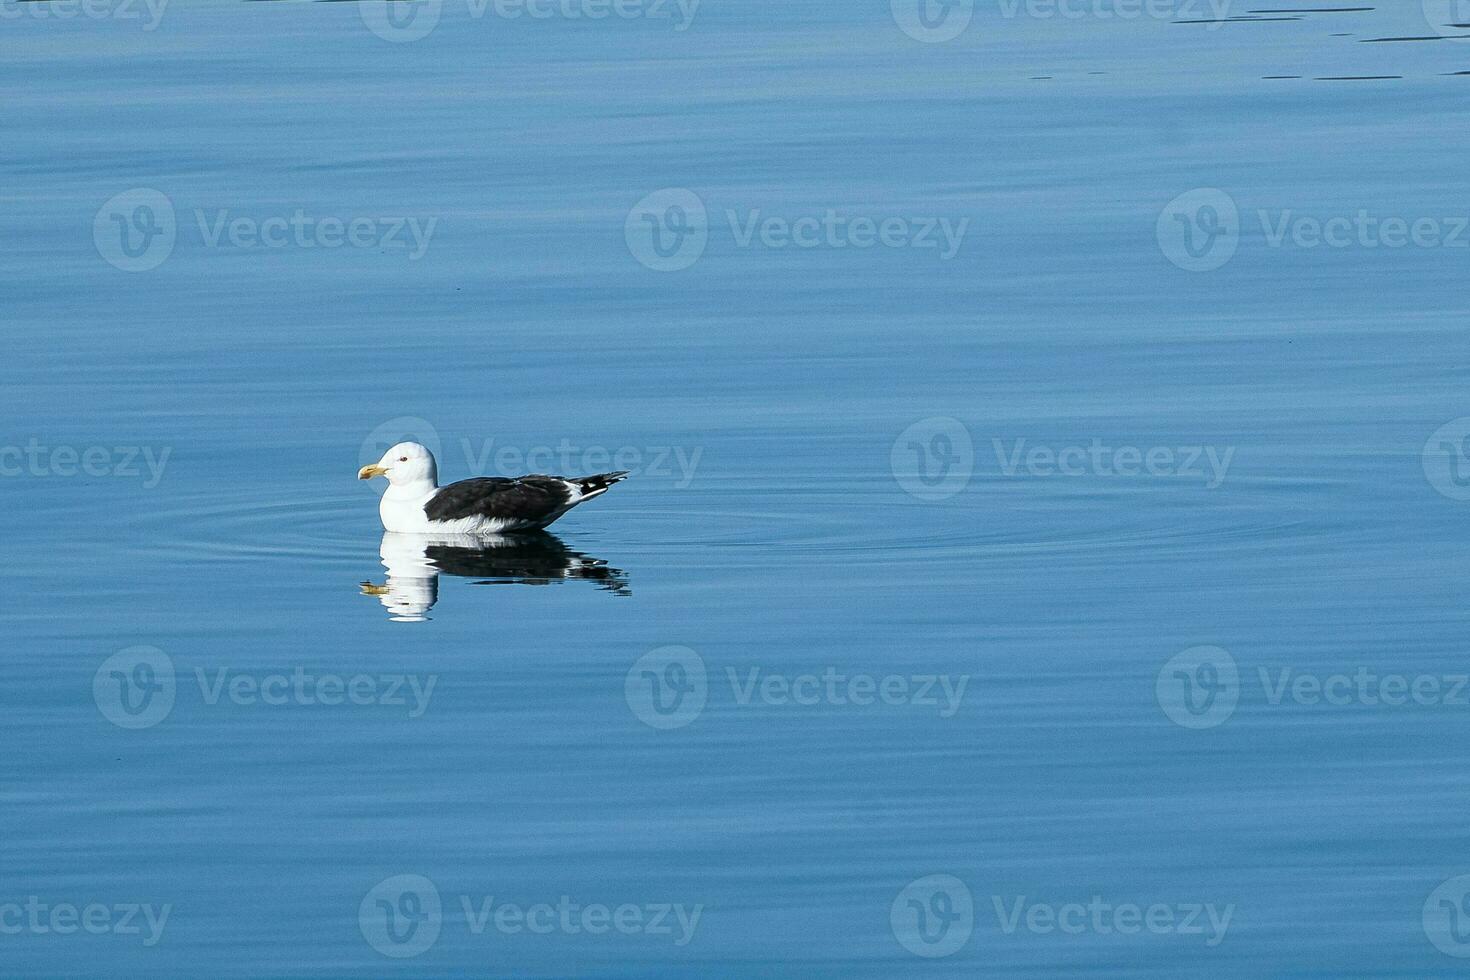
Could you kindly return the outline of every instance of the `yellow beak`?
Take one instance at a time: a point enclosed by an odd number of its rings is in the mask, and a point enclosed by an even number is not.
[[[379,475],[383,475],[387,472],[387,468],[379,465],[374,464],[361,468],[358,474],[359,480],[367,480]]]

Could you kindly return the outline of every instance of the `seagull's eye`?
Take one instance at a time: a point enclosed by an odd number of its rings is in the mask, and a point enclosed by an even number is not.
[[[402,462],[406,462],[408,461],[408,457],[400,457],[398,461]]]

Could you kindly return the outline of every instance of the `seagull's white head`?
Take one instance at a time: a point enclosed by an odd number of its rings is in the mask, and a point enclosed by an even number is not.
[[[379,475],[385,476],[392,486],[409,486],[426,483],[432,486],[437,484],[437,467],[432,453],[420,443],[404,442],[391,447],[376,464],[363,467],[358,474],[359,479],[366,480]]]

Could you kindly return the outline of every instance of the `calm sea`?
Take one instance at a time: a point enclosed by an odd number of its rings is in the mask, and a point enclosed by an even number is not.
[[[383,2],[0,2],[0,330],[0,537],[7,551],[0,723],[0,971],[15,976],[1181,977],[1456,976],[1470,954],[1470,780],[1458,748],[1470,727],[1464,538],[1470,529],[1470,369],[1466,362],[1470,29],[1449,0],[1318,14],[1227,2],[508,0]],[[631,469],[634,476],[534,540],[480,545],[385,538],[359,467],[405,436],[435,448],[443,477]]]

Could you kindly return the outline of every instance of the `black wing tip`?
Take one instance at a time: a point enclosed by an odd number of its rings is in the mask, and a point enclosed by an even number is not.
[[[584,477],[570,478],[568,482],[575,484],[586,494],[604,491],[611,486],[628,478],[631,471],[614,471]]]

